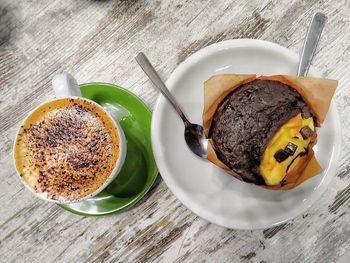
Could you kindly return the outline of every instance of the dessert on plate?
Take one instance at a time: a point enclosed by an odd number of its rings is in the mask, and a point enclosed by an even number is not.
[[[240,180],[275,190],[281,189],[285,190],[293,188],[309,178],[318,174],[322,171],[314,155],[313,147],[317,142],[317,132],[316,127],[320,127],[324,120],[337,85],[337,81],[328,79],[279,75],[273,76],[264,76],[227,74],[214,76],[205,82],[204,93],[204,102],[203,123],[205,135],[209,138],[208,151],[208,160],[212,162]]]

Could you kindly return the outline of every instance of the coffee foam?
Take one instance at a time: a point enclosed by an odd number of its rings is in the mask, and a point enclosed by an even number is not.
[[[119,156],[119,139],[117,130],[113,122],[104,111],[92,103],[75,97],[74,99],[61,99],[46,103],[31,113],[20,129],[15,144],[15,156],[17,169],[25,183],[35,192],[44,197],[60,201],[76,201],[90,195],[99,189],[109,177],[114,168]]]

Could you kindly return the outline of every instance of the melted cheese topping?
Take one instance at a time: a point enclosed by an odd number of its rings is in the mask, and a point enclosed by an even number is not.
[[[266,185],[279,185],[287,174],[288,170],[293,168],[298,162],[300,158],[297,156],[301,153],[306,151],[305,150],[308,146],[310,142],[309,138],[304,140],[300,132],[303,127],[308,126],[315,132],[314,122],[312,118],[303,119],[300,113],[297,116],[291,119],[279,129],[267,146],[265,151],[263,155],[262,161],[260,165],[260,173],[263,177],[265,181]],[[283,161],[281,163],[277,162],[274,156],[277,151],[285,148],[289,142],[290,142],[298,146],[294,154]]]

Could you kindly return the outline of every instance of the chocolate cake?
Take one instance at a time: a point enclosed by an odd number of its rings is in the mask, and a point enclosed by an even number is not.
[[[308,107],[299,93],[289,86],[277,81],[271,80],[260,80],[258,79],[241,86],[234,90],[222,100],[215,113],[210,130],[209,134],[213,141],[215,150],[218,157],[224,164],[237,173],[246,181],[258,184],[265,184],[264,180],[260,173],[259,168],[265,149],[272,138],[280,128],[292,118],[301,113],[302,118],[308,118],[312,117]],[[295,149],[293,145],[288,145],[285,151],[274,158],[284,158],[283,154],[289,153]]]

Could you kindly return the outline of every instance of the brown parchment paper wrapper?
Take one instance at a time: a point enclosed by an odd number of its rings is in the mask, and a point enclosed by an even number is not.
[[[214,115],[220,103],[227,95],[240,86],[256,79],[269,80],[273,80],[281,82],[295,89],[303,98],[308,105],[311,112],[316,118],[316,126],[320,127],[324,120],[328,111],[331,101],[338,83],[336,80],[325,79],[321,78],[290,76],[284,75],[264,76],[256,77],[256,75],[223,74],[225,75],[216,75],[207,80],[204,85],[204,101],[203,124],[205,135],[208,137],[209,132]],[[320,173],[322,170],[315,157],[312,148],[316,143],[317,137],[316,132],[310,142],[307,154],[301,157],[297,165],[287,173],[281,185],[274,186],[260,185],[259,186],[273,190],[285,190],[292,189],[306,180]],[[208,150],[208,160],[224,170],[239,180],[244,181],[242,177],[237,173],[233,171],[218,159],[211,139],[209,137]]]

